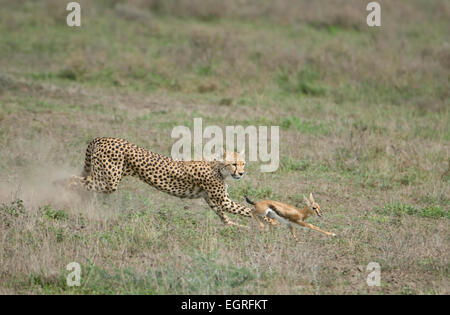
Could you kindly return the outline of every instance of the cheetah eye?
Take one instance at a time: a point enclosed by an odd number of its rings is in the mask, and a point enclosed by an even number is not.
[[[235,163],[231,164],[234,166],[237,166],[237,164]]]

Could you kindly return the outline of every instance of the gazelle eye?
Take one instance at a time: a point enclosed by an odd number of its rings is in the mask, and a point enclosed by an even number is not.
[[[312,207],[313,211],[314,210],[318,209],[316,207]]]

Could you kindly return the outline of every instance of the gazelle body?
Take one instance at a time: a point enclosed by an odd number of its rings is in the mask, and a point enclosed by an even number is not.
[[[321,218],[322,215],[320,207],[314,200],[312,193],[311,193],[308,199],[303,197],[307,207],[300,209],[291,205],[271,200],[265,200],[254,203],[246,197],[247,202],[255,207],[252,213],[252,215],[259,224],[262,231],[265,225],[261,222],[260,217],[265,217],[274,219],[287,226],[288,226],[295,240],[297,240],[294,229],[295,224],[315,230],[330,236],[336,236],[335,233],[324,231],[313,225],[305,222],[307,218],[315,213]]]

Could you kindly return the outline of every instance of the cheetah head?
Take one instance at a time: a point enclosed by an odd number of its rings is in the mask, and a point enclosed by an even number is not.
[[[227,152],[226,150],[223,154],[223,161],[222,159],[223,166],[221,169],[222,176],[226,177],[227,176],[229,175],[234,179],[238,180],[242,178],[244,174],[245,160],[243,153],[231,152]]]

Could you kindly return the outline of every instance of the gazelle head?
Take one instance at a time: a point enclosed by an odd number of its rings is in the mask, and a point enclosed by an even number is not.
[[[308,200],[304,195],[303,198],[304,200],[310,210],[314,212],[320,217],[322,217],[322,215],[319,204],[315,202],[313,197],[312,193],[310,193],[309,198]]]

